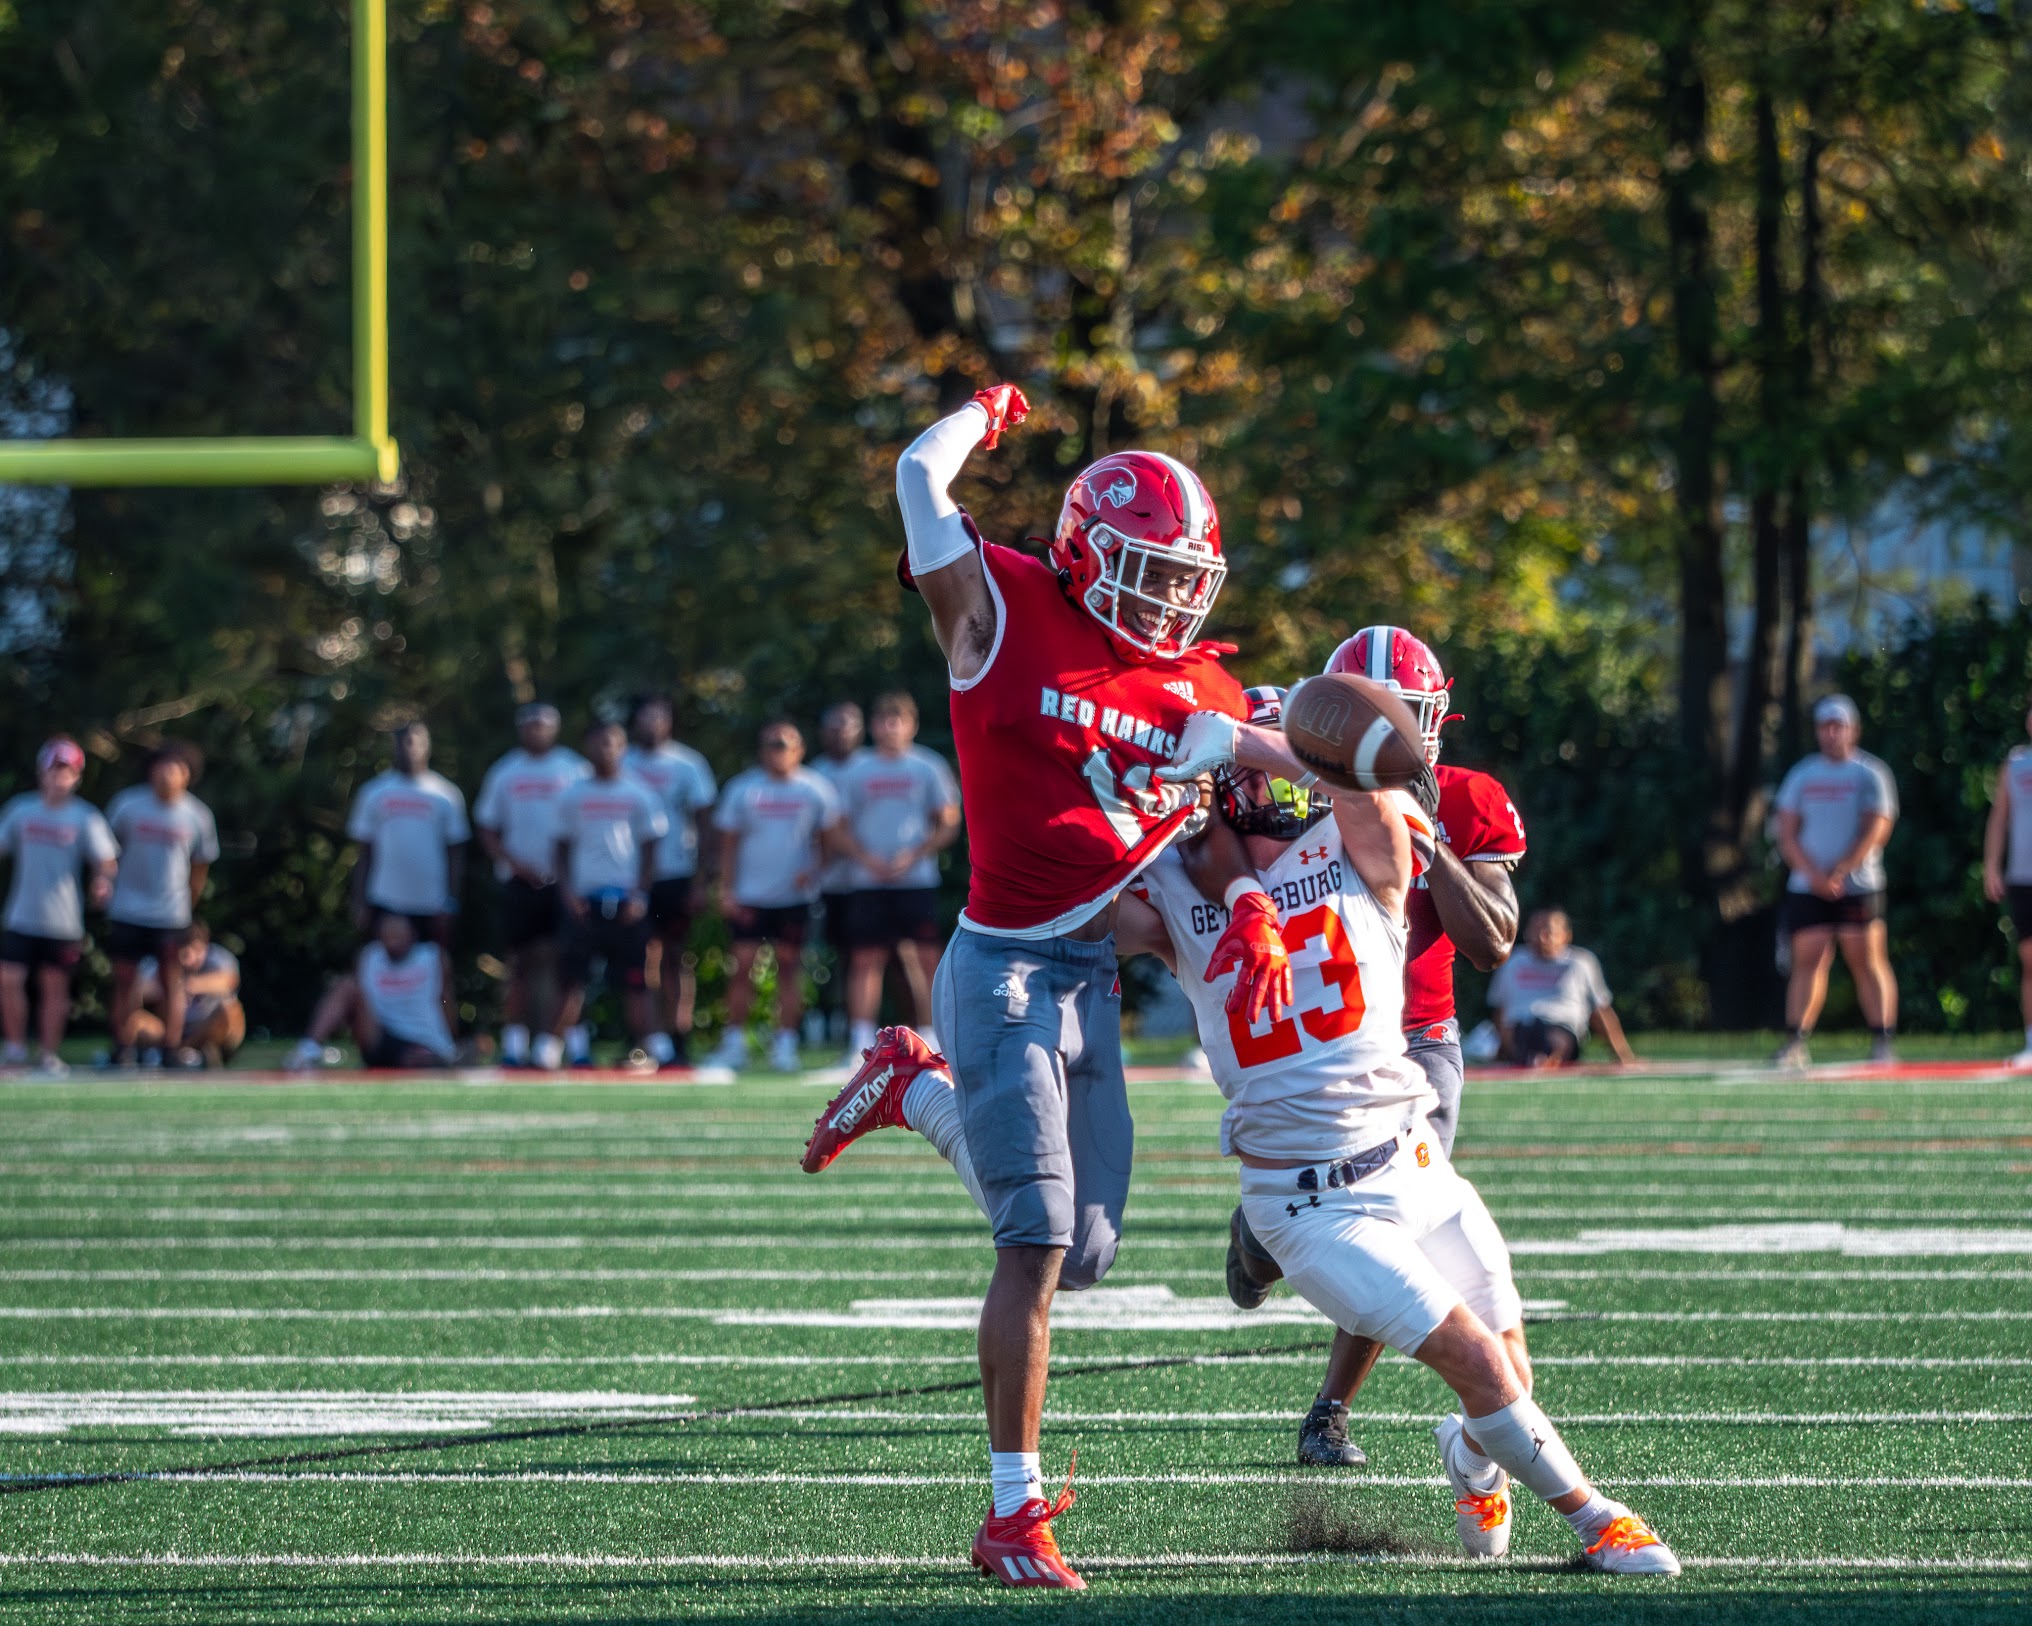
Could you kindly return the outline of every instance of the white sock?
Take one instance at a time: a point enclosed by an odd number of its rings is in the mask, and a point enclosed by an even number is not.
[[[907,1088],[901,1105],[906,1125],[925,1137],[954,1168],[968,1192],[985,1217],[990,1209],[974,1171],[967,1146],[964,1125],[956,1093],[950,1077],[942,1071],[928,1069],[920,1073]]]
[[[669,1035],[664,1032],[653,1032],[644,1041],[644,1048],[651,1058],[660,1064],[669,1063],[675,1059],[675,1048]]]
[[[533,1041],[533,1060],[536,1067],[546,1071],[554,1071],[562,1066],[564,1059],[564,1041],[556,1035],[540,1034]]]
[[[996,1516],[1007,1516],[1018,1512],[1029,1500],[1042,1498],[1040,1452],[1002,1452],[990,1451],[991,1481]]]
[[[1487,1455],[1543,1500],[1551,1501],[1582,1487],[1586,1483],[1574,1459],[1549,1418],[1528,1395],[1488,1416],[1466,1418],[1466,1427]]]
[[[502,1056],[505,1062],[518,1063],[527,1058],[530,1040],[530,1032],[526,1025],[512,1024],[504,1026],[501,1035]]]
[[[591,1029],[585,1024],[581,1023],[570,1027],[564,1036],[568,1056],[574,1063],[590,1060]]]
[[[1469,1444],[1464,1432],[1453,1436],[1450,1465],[1474,1491],[1485,1494],[1494,1491],[1502,1467],[1492,1459],[1478,1452]]]
[[[0,1049],[0,1061],[8,1065],[16,1065],[25,1064],[29,1058],[26,1044],[11,1042],[5,1042],[4,1049]],[[2028,1036],[2028,1042],[2032,1042],[2032,1036]]]
[[[322,1060],[324,1048],[322,1043],[308,1037],[299,1040],[292,1054],[292,1063],[298,1066]],[[22,1053],[22,1059],[25,1059],[25,1049]],[[10,1050],[17,1048],[10,1046]]]
[[[857,1054],[872,1048],[876,1042],[877,1028],[874,1022],[857,1021],[850,1024],[848,1046],[849,1050]]]
[[[1581,1507],[1563,1515],[1583,1544],[1591,1544],[1612,1519],[1628,1514],[1627,1508],[1606,1498],[1597,1490],[1591,1490],[1588,1499]]]

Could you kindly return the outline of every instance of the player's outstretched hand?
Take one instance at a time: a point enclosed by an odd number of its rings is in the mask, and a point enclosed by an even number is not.
[[[1171,761],[1156,768],[1154,778],[1166,782],[1183,782],[1192,780],[1233,763],[1239,726],[1235,719],[1220,713],[1203,711],[1191,714],[1186,723]]]
[[[1227,928],[1214,947],[1205,976],[1209,983],[1232,969],[1238,976],[1225,1004],[1228,1012],[1254,1025],[1267,1010],[1273,1022],[1281,1019],[1285,1010],[1295,1003],[1291,965],[1278,925],[1276,907],[1266,892],[1248,892],[1236,899]]]
[[[982,444],[989,450],[995,449],[1004,430],[1017,428],[1031,411],[1029,404],[1021,389],[1012,384],[999,383],[977,391],[972,398],[973,403],[982,406],[988,417],[989,429]]]

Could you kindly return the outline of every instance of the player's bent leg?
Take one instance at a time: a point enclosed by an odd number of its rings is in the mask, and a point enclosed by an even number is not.
[[[1301,1466],[1365,1466],[1367,1454],[1349,1439],[1350,1408],[1353,1399],[1381,1356],[1381,1342],[1337,1328],[1320,1390],[1301,1424],[1296,1457]]]
[[[1266,1301],[1273,1286],[1283,1275],[1282,1267],[1254,1235],[1242,1207],[1238,1204],[1231,1214],[1229,1244],[1225,1260],[1224,1275],[1228,1295],[1238,1308],[1249,1310],[1258,1308]]]

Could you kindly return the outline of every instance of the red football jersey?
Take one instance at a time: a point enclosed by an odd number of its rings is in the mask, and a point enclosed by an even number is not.
[[[1523,858],[1527,842],[1521,819],[1505,788],[1492,776],[1475,770],[1440,764],[1435,770],[1440,789],[1439,838],[1463,861],[1514,861]],[[1404,1023],[1406,1033],[1455,1017],[1453,968],[1457,949],[1443,929],[1423,875],[1414,884],[1407,910],[1409,928]]]
[[[1097,621],[1070,602],[1049,564],[1011,549],[982,543],[983,562],[1000,610],[999,635],[986,667],[970,682],[952,682],[950,702],[971,866],[966,921],[992,931],[1044,935],[1079,924],[1170,843],[1198,801],[1191,791],[1151,780],[1151,770],[1169,760],[1188,716],[1204,709],[1246,719],[1248,708],[1239,685],[1205,645],[1174,659],[1134,662],[1121,657]]]

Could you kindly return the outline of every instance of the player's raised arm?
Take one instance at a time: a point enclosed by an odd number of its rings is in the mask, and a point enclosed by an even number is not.
[[[930,609],[936,635],[953,676],[963,681],[976,677],[995,645],[997,612],[975,536],[967,520],[949,494],[949,486],[977,444],[995,448],[1004,429],[1016,427],[1028,413],[1028,403],[1016,386],[1003,384],[979,392],[966,407],[932,425],[903,452],[897,465],[896,492],[905,530],[908,577]]]
[[[1411,882],[1428,864],[1437,841],[1432,824],[1410,794],[1404,791],[1352,792],[1335,789],[1333,802],[1334,818],[1350,861],[1376,900],[1394,917],[1402,919]]]

